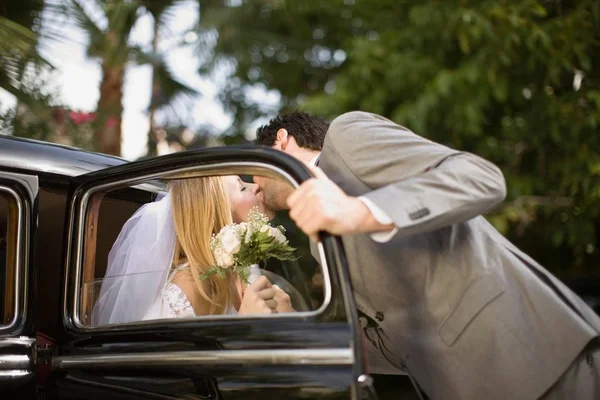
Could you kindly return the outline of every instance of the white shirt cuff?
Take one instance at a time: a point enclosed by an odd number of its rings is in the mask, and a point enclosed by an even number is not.
[[[362,196],[357,198],[360,200],[368,207],[374,218],[378,223],[385,225],[392,224],[393,220],[382,210],[370,200]],[[389,241],[392,237],[396,235],[398,228],[394,227],[391,231],[387,232],[375,232],[370,235],[373,240],[380,243],[384,243]]]

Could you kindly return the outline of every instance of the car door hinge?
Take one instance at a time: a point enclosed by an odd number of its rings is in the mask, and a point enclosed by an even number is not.
[[[38,365],[43,364],[50,364],[52,358],[54,354],[54,351],[56,346],[52,344],[46,344],[42,345],[36,345],[35,347],[34,364]]]

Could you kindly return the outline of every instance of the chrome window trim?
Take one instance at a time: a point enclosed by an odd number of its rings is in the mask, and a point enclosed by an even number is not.
[[[33,350],[32,348],[35,343],[35,339],[27,337],[20,337],[16,338],[12,338],[0,339],[0,384],[4,382],[10,382],[26,376],[32,375],[32,365],[33,363],[31,354]],[[16,350],[19,354],[14,354]],[[26,354],[20,354],[22,352],[26,352]]]
[[[24,336],[18,337],[11,337],[4,339],[0,340],[0,353],[2,353],[4,347],[12,346],[31,347],[36,343],[36,340],[32,338]]]
[[[25,264],[26,254],[24,251],[24,238],[27,238],[27,226],[24,222],[27,220],[27,216],[23,214],[25,209],[23,199],[19,196],[17,192],[10,188],[5,186],[0,186],[0,192],[6,193],[14,199],[17,206],[17,233],[16,244],[17,246],[15,260],[15,279],[14,302],[14,314],[10,323],[4,325],[0,325],[0,334],[4,333],[13,329],[18,324],[20,316],[24,315],[24,310],[27,304],[26,291],[22,291],[27,282],[27,269]]]
[[[142,326],[150,326],[163,325],[166,320],[171,325],[181,323],[187,323],[191,321],[240,320],[240,316],[228,315],[198,316],[191,318],[161,319],[118,324],[108,324],[100,326],[85,325],[81,322],[79,305],[82,283],[82,273],[83,251],[85,239],[85,220],[89,199],[94,193],[108,189],[147,180],[180,173],[224,170],[228,168],[257,168],[269,170],[285,178],[295,189],[299,186],[288,173],[277,167],[268,164],[256,162],[227,162],[222,163],[180,168],[168,171],[137,176],[133,178],[113,182],[95,187],[89,190],[82,196],[81,205],[77,211],[78,215],[78,224],[75,228],[74,236],[71,242],[67,243],[68,253],[66,272],[67,270],[67,278],[71,276],[72,251],[75,251],[75,285],[72,296],[69,292],[68,285],[69,279],[65,279],[63,313],[63,322],[68,325],[69,319],[69,310],[73,318],[72,322],[76,329],[83,332],[98,331],[107,331]],[[313,311],[279,314],[254,315],[245,319],[300,318],[312,317],[322,313],[331,304],[332,294],[330,272],[325,257],[323,245],[320,241],[317,245],[324,282],[324,300],[320,307]],[[72,214],[76,210],[71,210]],[[68,304],[70,298],[70,307]]]
[[[20,378],[27,376],[33,376],[33,372],[26,370],[18,369],[14,369],[16,370],[0,370],[0,383],[4,383],[9,382],[14,380],[15,381]]]
[[[31,358],[27,355],[14,355],[0,355],[0,370],[23,370],[27,369],[31,367]]]
[[[75,356],[60,356],[52,358],[52,367],[58,369],[82,368],[127,367],[139,367],[190,366],[205,365],[209,366],[220,365],[300,365],[304,366],[343,365],[354,366],[354,352],[349,348],[325,348],[323,349],[296,349],[274,350],[265,349],[253,350],[223,350],[201,351],[162,352],[116,354]]]

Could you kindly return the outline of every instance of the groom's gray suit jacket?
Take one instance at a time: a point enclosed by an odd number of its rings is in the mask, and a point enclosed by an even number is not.
[[[319,167],[349,195],[366,197],[390,216],[399,229],[396,235],[386,243],[378,243],[368,234],[347,235],[343,238],[358,309],[380,326],[366,329],[371,373],[400,373],[405,367],[431,399],[537,399],[563,374],[582,350],[600,331],[600,319],[579,297],[495,230],[481,215],[500,203],[505,197],[505,182],[502,174],[496,166],[472,154],[456,151],[423,138],[379,116],[361,112],[351,112],[334,119],[329,129],[319,161]]]

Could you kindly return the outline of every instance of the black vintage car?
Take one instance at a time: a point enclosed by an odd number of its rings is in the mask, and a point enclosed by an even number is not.
[[[343,249],[338,238],[324,236],[317,248],[319,263],[307,252],[298,263],[269,265],[268,269],[291,289],[298,313],[246,318],[226,316],[144,321],[95,327],[89,318],[106,270],[107,254],[124,223],[141,205],[154,200],[170,180],[209,175],[260,175],[277,176],[295,186],[311,176],[304,166],[286,155],[267,149],[244,147],[213,148],[181,153],[134,162],[62,146],[4,136],[0,136],[0,399],[34,399],[372,399],[376,397],[366,366],[359,321],[356,313]],[[407,389],[407,380],[403,377],[391,386],[399,388],[389,398],[398,398]]]

